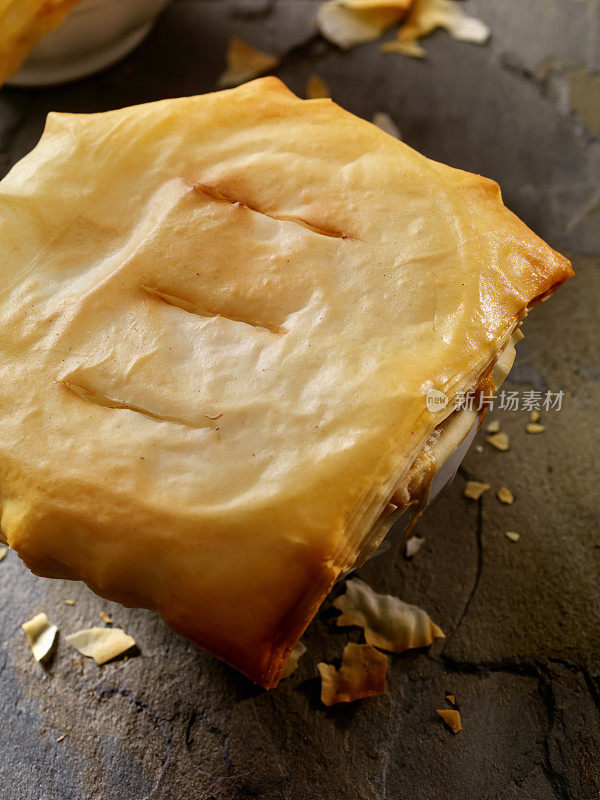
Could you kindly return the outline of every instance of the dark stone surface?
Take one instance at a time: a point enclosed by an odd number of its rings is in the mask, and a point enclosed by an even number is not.
[[[597,100],[600,63],[600,8],[597,0],[473,0],[466,5],[490,23],[494,37],[487,47],[464,46],[439,33],[426,42],[429,59],[423,63],[380,53],[373,44],[344,55],[321,41],[313,30],[314,0],[182,0],[171,7],[145,44],[123,63],[88,81],[48,90],[3,89],[0,93],[0,175],[36,143],[48,110],[91,111],[212,89],[223,64],[226,41],[233,32],[264,48],[286,54],[278,74],[300,94],[313,71],[329,82],[336,100],[364,118],[381,109],[393,115],[406,141],[427,155],[499,180],[508,205],[573,261],[578,277],[527,321],[510,389],[565,390],[563,409],[545,414],[546,433],[528,437],[524,411],[494,413],[512,437],[512,450],[501,454],[485,444],[471,449],[460,476],[418,525],[427,543],[410,563],[396,550],[371,561],[360,574],[374,586],[425,607],[448,634],[430,650],[391,658],[386,695],[330,710],[320,706],[316,662],[338,658],[351,633],[334,629],[327,605],[304,637],[309,649],[296,674],[271,693],[259,690],[232,670],[191,647],[149,612],[124,609],[95,597],[83,586],[34,578],[11,553],[0,566],[0,797],[7,800],[235,800],[243,798],[302,800],[479,800],[592,800],[600,797],[600,537],[597,511],[599,378],[598,313],[600,250],[600,153]],[[78,657],[64,640],[65,633],[97,623],[101,608],[137,638],[140,654],[102,667]],[[62,630],[56,656],[44,671],[32,659],[19,624],[43,609]],[[502,506],[490,492],[474,504],[460,496],[466,476],[510,487],[517,497],[513,506]],[[450,690],[460,703],[464,731],[454,737],[435,715]],[[505,539],[507,529],[522,533],[518,545]]]

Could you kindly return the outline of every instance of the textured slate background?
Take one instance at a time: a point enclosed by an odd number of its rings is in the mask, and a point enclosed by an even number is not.
[[[48,110],[97,111],[158,98],[210,91],[222,67],[227,38],[233,32],[266,49],[286,54],[278,74],[300,94],[313,71],[327,80],[337,101],[365,118],[382,109],[394,117],[406,142],[432,157],[498,179],[508,205],[573,260],[578,277],[527,321],[510,389],[566,390],[563,411],[546,414],[546,434],[527,437],[524,412],[496,413],[512,436],[512,450],[501,454],[487,446],[471,449],[460,477],[418,526],[427,543],[411,563],[395,550],[371,562],[360,574],[374,586],[425,607],[448,634],[430,650],[392,658],[386,695],[328,711],[319,705],[315,663],[337,657],[352,634],[332,628],[333,613],[325,607],[304,638],[309,649],[296,675],[268,694],[176,636],[155,615],[103,602],[82,586],[38,579],[29,574],[12,552],[0,566],[0,795],[7,800],[89,800],[285,798],[289,800],[463,800],[600,799],[600,537],[597,511],[599,378],[598,314],[600,247],[600,11],[598,0],[471,0],[465,4],[491,25],[494,39],[484,48],[460,44],[440,32],[425,42],[429,58],[425,63],[380,53],[371,44],[344,55],[314,35],[314,0],[184,0],[174,3],[145,44],[132,57],[94,79],[51,90],[1,90],[0,95],[0,175],[36,143]],[[138,639],[140,654],[101,668],[78,657],[64,642],[64,633],[96,623],[102,608]],[[31,658],[19,623],[44,609],[63,631],[53,663],[44,672]],[[466,475],[513,488],[517,502],[503,507],[490,492],[475,504],[460,496]],[[465,731],[454,737],[435,715],[447,690],[457,695]],[[506,530],[521,531],[521,541],[514,545],[503,536]],[[77,600],[74,608],[63,605],[65,596]]]

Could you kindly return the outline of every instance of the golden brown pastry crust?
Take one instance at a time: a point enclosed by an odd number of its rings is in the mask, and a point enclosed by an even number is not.
[[[51,114],[42,141],[0,184],[0,501],[2,534],[32,570],[41,575],[81,578],[103,597],[158,610],[172,627],[268,688],[276,685],[289,653],[338,575],[352,566],[372,528],[434,429],[451,411],[453,396],[472,387],[496,360],[529,306],[571,276],[571,266],[504,208],[494,182],[437,164],[327,100],[300,101],[275,78],[265,78],[229,91],[92,115]],[[448,410],[430,414],[424,400],[430,387],[444,391],[451,400]]]

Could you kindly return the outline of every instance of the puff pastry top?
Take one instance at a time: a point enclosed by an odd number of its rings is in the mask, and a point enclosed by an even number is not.
[[[353,564],[378,517],[432,432],[452,408],[431,414],[424,401],[432,386],[452,398],[489,371],[529,307],[571,276],[571,266],[504,207],[495,182],[435,163],[326,99],[301,101],[271,77],[228,91],[90,115],[51,114],[39,145],[0,184],[0,498],[2,535],[37,575],[81,578],[104,597],[158,610],[172,627],[267,687],[275,685],[291,649],[338,575]]]

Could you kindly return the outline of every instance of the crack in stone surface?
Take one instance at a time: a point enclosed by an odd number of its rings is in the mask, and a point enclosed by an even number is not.
[[[543,762],[542,766],[553,788],[560,800],[573,800],[567,775],[555,765],[550,743],[553,732],[556,726],[565,729],[559,717],[558,709],[553,687],[554,679],[549,670],[549,665],[555,663],[582,674],[585,680],[586,671],[584,667],[554,659],[532,661],[515,659],[505,659],[494,661],[458,661],[441,653],[439,660],[446,670],[454,673],[478,675],[482,677],[488,673],[504,673],[537,679],[538,693],[546,712],[547,720],[547,729],[544,735]]]
[[[451,639],[457,632],[468,612],[477,591],[483,570],[483,496],[477,500],[476,538],[477,552],[477,558],[475,575],[471,589],[459,618],[452,632],[447,640]],[[458,470],[459,474],[467,480],[474,480],[473,476],[461,465]]]
[[[223,754],[223,758],[228,775],[234,777],[235,771],[230,755],[230,738],[228,733],[210,720],[204,709],[194,709],[191,713],[185,729],[185,744],[188,751],[195,741],[192,732],[194,725],[197,720],[201,721],[209,732],[217,737],[221,742]]]
[[[153,787],[143,800],[153,800],[162,782],[169,764],[172,752],[172,739],[164,724],[149,704],[139,699],[132,691],[116,686],[106,688],[101,686],[101,684],[97,684],[91,688],[100,701],[115,696],[120,696],[127,700],[139,711],[145,712],[152,720],[158,728],[165,741],[165,754],[163,763],[159,774],[154,783]]]

